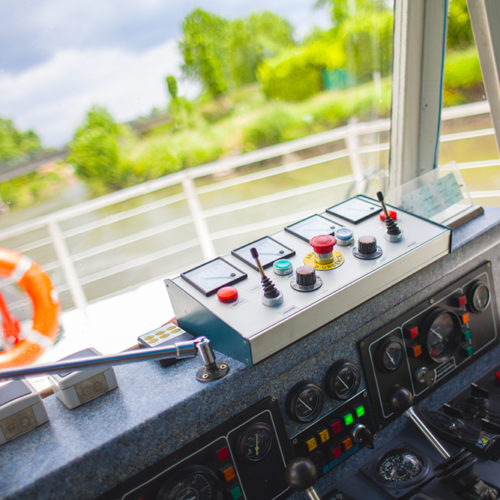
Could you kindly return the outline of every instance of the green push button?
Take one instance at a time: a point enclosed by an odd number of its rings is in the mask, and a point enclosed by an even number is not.
[[[230,490],[230,492],[232,496],[232,500],[237,500],[241,498],[242,497],[242,493],[240,488],[241,487],[237,486]]]
[[[361,405],[357,407],[355,411],[358,418],[362,417],[365,413],[365,409],[363,405]]]
[[[282,260],[275,261],[273,265],[273,267],[275,274],[285,276],[283,275],[288,275],[292,273],[293,271],[292,264],[289,260],[285,259],[280,259]]]
[[[462,334],[464,340],[468,342],[471,340],[471,333],[470,329],[466,329]]]
[[[469,344],[470,345],[465,346],[465,352],[467,357],[469,357],[473,355],[474,354],[474,350],[473,346]]]
[[[348,426],[352,424],[354,420],[354,418],[352,414],[350,413],[344,416],[344,422],[346,426]]]

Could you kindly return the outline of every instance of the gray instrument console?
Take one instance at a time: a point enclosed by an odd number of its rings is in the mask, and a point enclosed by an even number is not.
[[[380,219],[381,208],[378,201],[362,195],[358,195],[326,210],[290,225],[275,234],[250,243],[226,255],[189,270],[174,279],[167,279],[166,284],[176,317],[180,326],[194,335],[204,335],[212,341],[214,348],[248,365],[253,365],[275,353],[445,255],[449,253],[451,233],[448,228],[399,209],[388,207],[397,211],[397,224],[401,232],[398,239],[388,234],[388,226]],[[250,254],[251,247],[258,249],[263,269],[281,293],[282,301],[263,303],[263,290],[260,273]],[[322,252],[314,252],[309,242],[312,237],[326,234],[335,235],[337,242],[329,259],[334,262],[329,266],[324,265]],[[300,291],[292,286],[302,278],[295,271],[306,263],[316,268],[316,283],[312,285],[305,284]],[[290,263],[294,271],[289,274],[281,274],[290,271]],[[277,267],[276,260],[283,264]]]

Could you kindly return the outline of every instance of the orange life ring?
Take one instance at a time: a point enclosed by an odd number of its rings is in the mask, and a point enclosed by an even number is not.
[[[22,332],[21,339],[12,348],[0,352],[0,369],[32,363],[41,356],[45,348],[53,344],[57,337],[59,329],[58,315],[60,306],[58,297],[50,279],[40,266],[23,254],[7,249],[0,248],[0,277],[9,278],[18,284],[30,297],[33,307],[32,325],[31,330]]]

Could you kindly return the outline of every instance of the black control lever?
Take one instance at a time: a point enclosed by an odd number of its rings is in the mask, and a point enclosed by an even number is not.
[[[312,461],[308,458],[298,457],[291,460],[288,464],[285,471],[285,477],[286,481],[292,490],[297,491],[304,491],[310,500],[321,500],[313,486],[318,476],[316,467]]]

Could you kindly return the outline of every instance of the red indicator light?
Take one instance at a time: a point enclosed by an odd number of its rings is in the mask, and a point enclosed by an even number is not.
[[[331,451],[334,459],[338,459],[342,454],[342,450],[341,450],[340,446],[334,447]]]
[[[500,384],[500,370],[498,371],[497,371],[495,375],[496,382],[499,386]]]
[[[216,451],[218,458],[220,462],[223,462],[229,458],[230,456],[228,448],[225,446]]]
[[[341,422],[337,420],[331,424],[332,431],[334,435],[335,435],[341,432],[342,427],[341,426]]]
[[[464,307],[467,303],[467,299],[465,295],[461,295],[463,296],[458,297],[458,302],[460,307]]]

